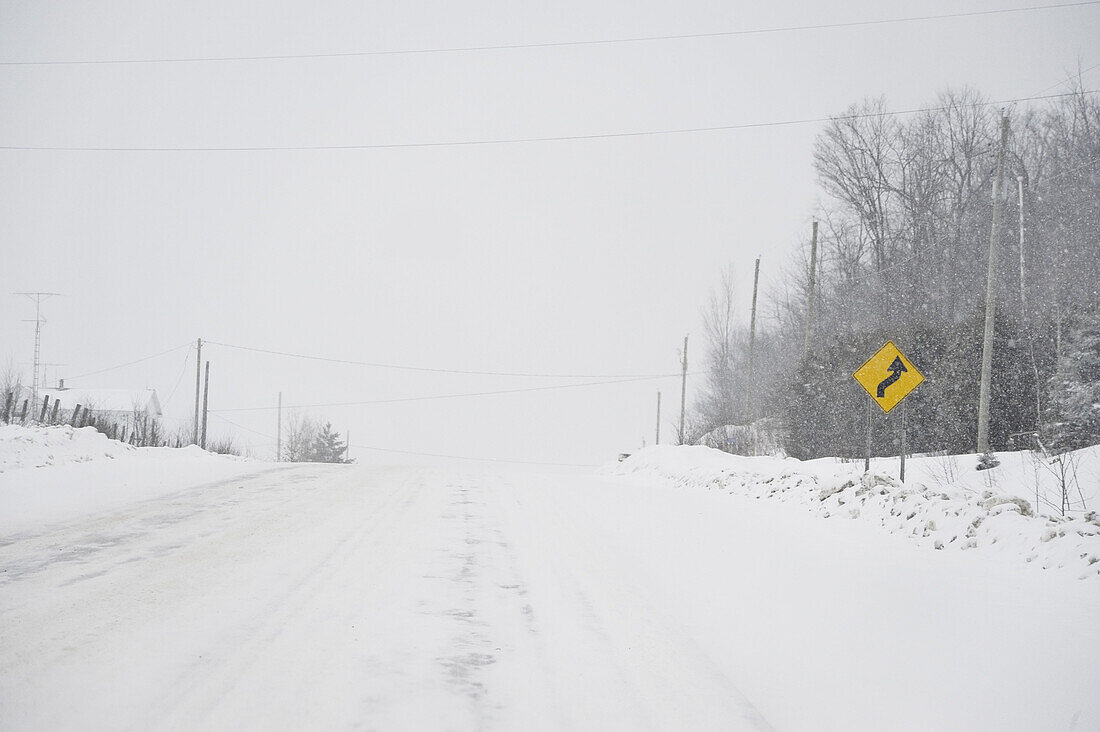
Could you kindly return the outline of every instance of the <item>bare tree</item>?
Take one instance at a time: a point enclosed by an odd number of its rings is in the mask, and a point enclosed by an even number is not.
[[[311,460],[314,444],[319,428],[317,422],[310,417],[294,409],[290,414],[285,430],[282,459],[291,462],[302,462]]]
[[[718,426],[738,423],[744,420],[747,359],[745,350],[747,338],[746,327],[737,317],[736,289],[734,283],[734,270],[732,264],[722,271],[720,283],[712,292],[702,314],[706,344],[705,358],[706,384],[697,400],[694,411],[693,431],[702,434]]]
[[[4,409],[10,398],[11,405],[7,419],[14,421],[14,415],[19,396],[24,392],[24,386],[22,373],[10,359],[0,373],[0,410]]]

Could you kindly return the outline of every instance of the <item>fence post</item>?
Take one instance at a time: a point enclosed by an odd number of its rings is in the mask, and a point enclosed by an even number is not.
[[[51,412],[49,423],[51,425],[56,424],[59,411],[60,399],[55,399],[53,403],[53,408]]]
[[[39,423],[45,423],[45,419],[48,408],[49,400],[49,395],[44,395],[43,399],[43,403],[39,418]]]
[[[81,408],[81,404],[76,404],[71,419],[71,424],[75,429],[78,425],[78,422]]]
[[[11,409],[13,397],[13,393],[10,391],[6,393],[4,409],[3,414],[3,420],[5,424],[10,423],[9,414]]]
[[[29,399],[25,399],[23,403],[22,411],[20,420],[22,424],[26,425],[26,421],[28,409]]]

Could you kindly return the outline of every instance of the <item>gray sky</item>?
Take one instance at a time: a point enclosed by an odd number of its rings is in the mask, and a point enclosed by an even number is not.
[[[701,362],[700,307],[726,264],[734,264],[747,311],[753,256],[763,254],[763,280],[772,283],[809,226],[818,201],[809,153],[820,123],[665,135],[450,146],[258,151],[81,151],[0,149],[0,360],[30,364],[33,347],[32,302],[5,293],[41,289],[64,294],[45,303],[42,348],[49,383],[154,354],[197,339],[347,360],[453,370],[619,376],[675,373],[683,336],[690,331],[693,367]],[[890,24],[622,43],[301,59],[117,64],[0,65],[0,146],[141,148],[357,146],[553,137],[720,126],[826,117],[867,96],[884,95],[891,110],[926,106],[945,87],[973,86],[992,100],[1059,92],[1068,72],[1100,64],[1100,4],[1080,7]],[[29,2],[0,3],[0,61],[113,60],[287,55],[532,44],[804,26],[1023,7],[1025,2],[665,3],[171,3],[140,1],[55,5]],[[352,445],[524,461],[598,464],[654,438],[656,390],[663,391],[662,442],[674,436],[680,381],[669,379],[450,400],[315,408],[308,411],[351,433]],[[601,379],[443,374],[324,363],[211,346],[211,410],[273,406],[280,390],[286,405],[379,400],[584,383]],[[133,366],[69,381],[70,386],[155,387],[174,419],[194,408],[194,354],[185,348]],[[275,435],[275,413],[271,410],[219,413],[254,432]],[[415,458],[352,447],[360,461],[391,462]],[[267,438],[237,429],[238,441],[270,452]],[[1100,86],[1100,67],[1083,75],[1086,89]]]

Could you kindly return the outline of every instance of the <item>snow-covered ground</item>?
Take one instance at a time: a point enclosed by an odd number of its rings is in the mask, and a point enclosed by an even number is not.
[[[163,457],[181,475],[200,463],[253,472],[151,486],[107,507],[69,502],[62,521],[23,522],[0,533],[0,729],[160,729],[611,730],[1055,730],[1100,729],[1100,581],[1070,565],[1043,571],[1010,551],[940,551],[878,522],[835,518],[859,501],[850,487],[854,499],[825,516],[790,488],[766,498],[740,488],[725,455],[664,449],[640,454],[617,467],[628,475],[556,475],[481,470],[307,465],[270,466],[196,455]],[[16,468],[0,473],[0,512],[28,498],[20,481],[95,491],[111,481],[109,471],[159,460],[134,457],[58,466]],[[783,462],[775,468],[830,489],[842,466]],[[699,476],[717,466],[724,490],[709,490]]]
[[[831,459],[801,461],[790,458],[733,456],[707,447],[655,447],[639,452],[611,469],[612,474],[651,476],[687,488],[711,489],[769,501],[795,504],[819,516],[872,522],[888,532],[903,535],[921,546],[948,551],[976,550],[984,556],[996,555],[1044,569],[1065,570],[1084,580],[1100,581],[1100,513],[1095,510],[1100,495],[1100,447],[1087,448],[1067,456],[1067,482],[1075,510],[1060,514],[1061,466],[1050,459],[1037,458],[1030,452],[998,453],[999,466],[978,472],[975,455],[922,457],[908,459],[906,484],[897,481],[897,460],[876,459],[866,474],[862,464]]]
[[[44,526],[126,506],[136,501],[154,499],[190,486],[272,470],[271,464],[208,453],[195,446],[183,448],[137,448],[108,438],[91,427],[75,429],[69,426],[43,427],[0,425],[0,535],[37,530]]]

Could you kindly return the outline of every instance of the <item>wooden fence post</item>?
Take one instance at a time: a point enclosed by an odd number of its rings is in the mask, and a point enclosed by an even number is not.
[[[78,421],[81,408],[81,404],[76,404],[71,419],[71,424],[75,429],[78,425]]]
[[[10,391],[6,393],[4,409],[3,414],[3,420],[5,424],[10,423],[9,414],[11,409],[13,397],[13,393]]]
[[[28,409],[29,399],[25,399],[23,403],[22,411],[20,420],[22,424],[26,425],[26,421]]]
[[[46,414],[48,409],[49,399],[49,395],[44,395],[43,399],[43,403],[39,418],[39,423],[45,423]]]
[[[60,399],[55,399],[53,403],[53,408],[51,412],[49,423],[51,425],[56,424],[59,411]]]

